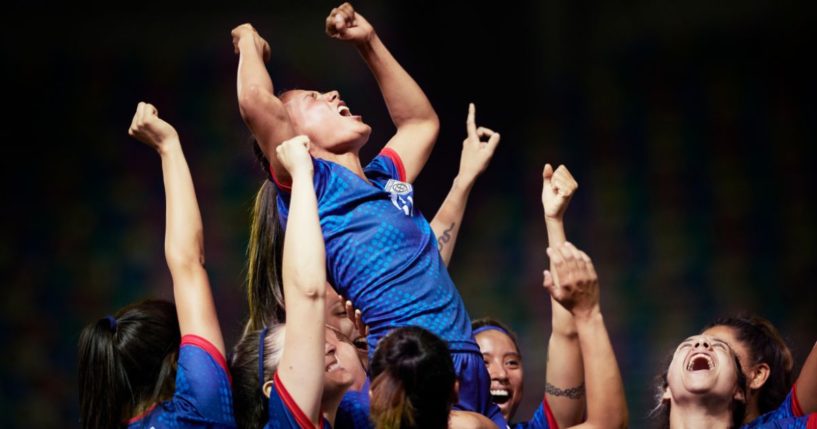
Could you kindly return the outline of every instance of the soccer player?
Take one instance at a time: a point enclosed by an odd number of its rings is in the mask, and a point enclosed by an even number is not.
[[[165,301],[148,300],[128,306],[85,327],[79,341],[79,392],[82,428],[107,428],[127,426],[133,428],[192,428],[197,427],[234,428],[230,382],[224,356],[224,345],[204,263],[202,224],[192,180],[175,129],[160,118],[155,106],[139,102],[129,130],[130,135],[157,150],[161,158],[167,204],[166,215],[165,256],[172,276],[175,305]]]
[[[751,425],[742,426],[746,404],[747,387],[750,382],[744,375],[738,355],[725,341],[705,334],[700,334],[688,338],[677,347],[668,368],[660,378],[661,382],[659,386],[660,401],[655,413],[660,416],[662,425],[671,429],[682,428],[732,428],[737,427],[763,429],[779,428],[802,429],[817,427],[817,414],[782,417],[767,420],[755,419]]]
[[[337,91],[323,93],[295,89],[276,97],[263,60],[269,53],[269,45],[247,24],[233,30],[233,41],[240,56],[237,88],[242,116],[257,139],[278,192],[277,212],[283,225],[289,220],[290,177],[277,158],[274,149],[282,141],[300,133],[309,137],[314,168],[314,184],[327,255],[328,279],[339,293],[353,302],[369,329],[368,342],[371,356],[379,339],[393,328],[411,325],[424,327],[448,342],[460,384],[458,409],[476,411],[493,419],[500,428],[506,426],[501,414],[490,401],[488,377],[478,347],[471,337],[470,319],[440,257],[431,227],[413,204],[413,182],[424,165],[436,138],[439,126],[436,114],[420,88],[387,50],[369,23],[347,3],[332,11],[326,21],[327,34],[354,44],[375,75],[397,131],[377,157],[363,169],[357,152],[369,138],[371,128],[358,116],[354,116]],[[276,313],[275,309],[256,308],[250,312],[258,317]],[[484,128],[481,137],[489,139],[495,134]]]

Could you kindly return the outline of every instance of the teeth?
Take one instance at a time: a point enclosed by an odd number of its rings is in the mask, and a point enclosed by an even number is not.
[[[689,362],[687,369],[689,371],[694,371],[696,361],[700,359],[704,359],[707,365],[707,370],[711,370],[714,367],[712,359],[708,356],[703,354],[699,354],[692,357]]]
[[[509,396],[509,392],[507,390],[501,389],[494,389],[490,390],[491,395],[496,396]]]
[[[349,108],[346,106],[342,105],[338,107],[338,113],[343,116],[346,116],[351,114],[351,112]]]

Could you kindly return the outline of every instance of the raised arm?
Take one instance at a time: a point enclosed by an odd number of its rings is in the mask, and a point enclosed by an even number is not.
[[[325,311],[324,304],[326,283],[325,264],[325,246],[319,222],[316,197],[313,182],[313,165],[308,150],[309,140],[304,136],[298,136],[282,143],[277,149],[277,156],[292,178],[292,187],[289,214],[284,242],[283,265],[283,286],[287,312],[284,350],[278,368],[278,375],[297,404],[313,422],[319,422],[321,398],[323,392],[325,343]]]
[[[274,95],[273,84],[265,65],[270,55],[270,46],[250,24],[242,24],[232,30],[231,34],[235,52],[239,55],[237,79],[237,94],[241,116],[255,137],[277,179],[285,184],[290,182],[289,172],[278,161],[275,148],[285,140],[295,136],[288,114],[281,100]]]
[[[455,245],[470,192],[477,178],[487,167],[500,140],[500,134],[484,127],[477,128],[475,121],[475,105],[470,102],[466,124],[467,136],[463,143],[459,171],[446,198],[430,224],[437,238],[439,251],[444,262],[448,266]],[[488,137],[487,142],[480,139]]]
[[[811,350],[801,370],[796,383],[797,400],[804,414],[814,413],[817,412],[817,344],[815,344]]]
[[[150,104],[139,102],[128,133],[133,137],[157,150],[161,158],[166,200],[165,257],[172,276],[174,294],[181,335],[193,334],[208,340],[224,355],[224,344],[206,270],[204,265],[203,232],[201,217],[190,172],[180,145],[178,134],[171,125],[159,118],[157,109]]]
[[[570,312],[551,297],[552,321],[552,330],[548,345],[546,376],[546,397],[554,416],[560,427],[568,427],[583,421],[585,406],[585,392],[582,360],[576,325]],[[553,248],[563,245],[566,241],[564,226],[564,215],[570,200],[578,185],[566,167],[560,165],[555,171],[550,164],[546,164],[543,171],[542,201],[548,238],[548,246]]]
[[[430,102],[420,87],[402,67],[387,49],[366,19],[354,10],[352,6],[347,2],[332,10],[326,20],[326,32],[331,37],[350,42],[354,44],[372,72],[379,86],[392,120],[398,130],[385,146],[396,151],[402,159],[408,181],[413,182],[425,164],[431,152],[439,130],[439,120]]]
[[[552,272],[546,271],[544,286],[550,292],[551,296],[573,315],[580,345],[586,383],[587,407],[587,418],[585,422],[573,427],[582,428],[625,428],[628,422],[627,409],[622,380],[615,356],[604,323],[599,304],[598,278],[590,258],[568,242],[560,246],[549,247],[547,252],[551,260]]]

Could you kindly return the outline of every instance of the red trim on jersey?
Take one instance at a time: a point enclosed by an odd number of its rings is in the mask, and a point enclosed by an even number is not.
[[[299,425],[303,429],[308,429],[321,428],[321,425],[313,425],[311,421],[290,395],[283,384],[278,375],[277,370],[273,376],[273,385],[287,408],[293,415]]]
[[[792,412],[795,417],[800,417],[805,415],[799,403],[797,396],[797,391],[796,387],[797,385],[796,381],[792,388],[791,395],[792,398],[791,403]]]
[[[817,413],[811,413],[808,418],[807,423],[806,429],[817,429]]]
[[[224,371],[227,375],[230,384],[233,382],[225,358],[219,350],[210,342],[206,338],[191,334],[182,336],[180,347],[187,345],[190,345],[198,347],[210,355]]]
[[[146,410],[138,415],[128,420],[127,420],[126,424],[129,425],[135,423],[144,418],[148,415],[157,407],[158,403],[155,403]]]
[[[291,191],[291,183],[289,184],[284,184],[278,180],[272,167],[270,163],[269,171],[272,179],[279,189],[289,192]]]
[[[404,166],[402,160],[399,155],[396,151],[388,147],[381,150],[380,155],[384,156],[388,158],[393,162],[396,167],[398,171],[398,177],[400,181],[406,182],[406,174]]]
[[[559,429],[558,423],[553,415],[545,396],[542,402],[546,417],[548,424],[550,429]]]

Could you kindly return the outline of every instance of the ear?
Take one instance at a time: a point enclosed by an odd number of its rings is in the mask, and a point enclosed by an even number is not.
[[[263,386],[262,387],[262,391],[264,395],[268,398],[270,398],[271,392],[272,387],[273,389],[273,382],[274,381],[270,380],[266,382],[265,382]]]
[[[757,390],[761,388],[765,383],[768,379],[770,375],[770,368],[768,364],[764,363],[760,363],[752,370],[751,377],[748,381],[748,387],[753,390]]]

